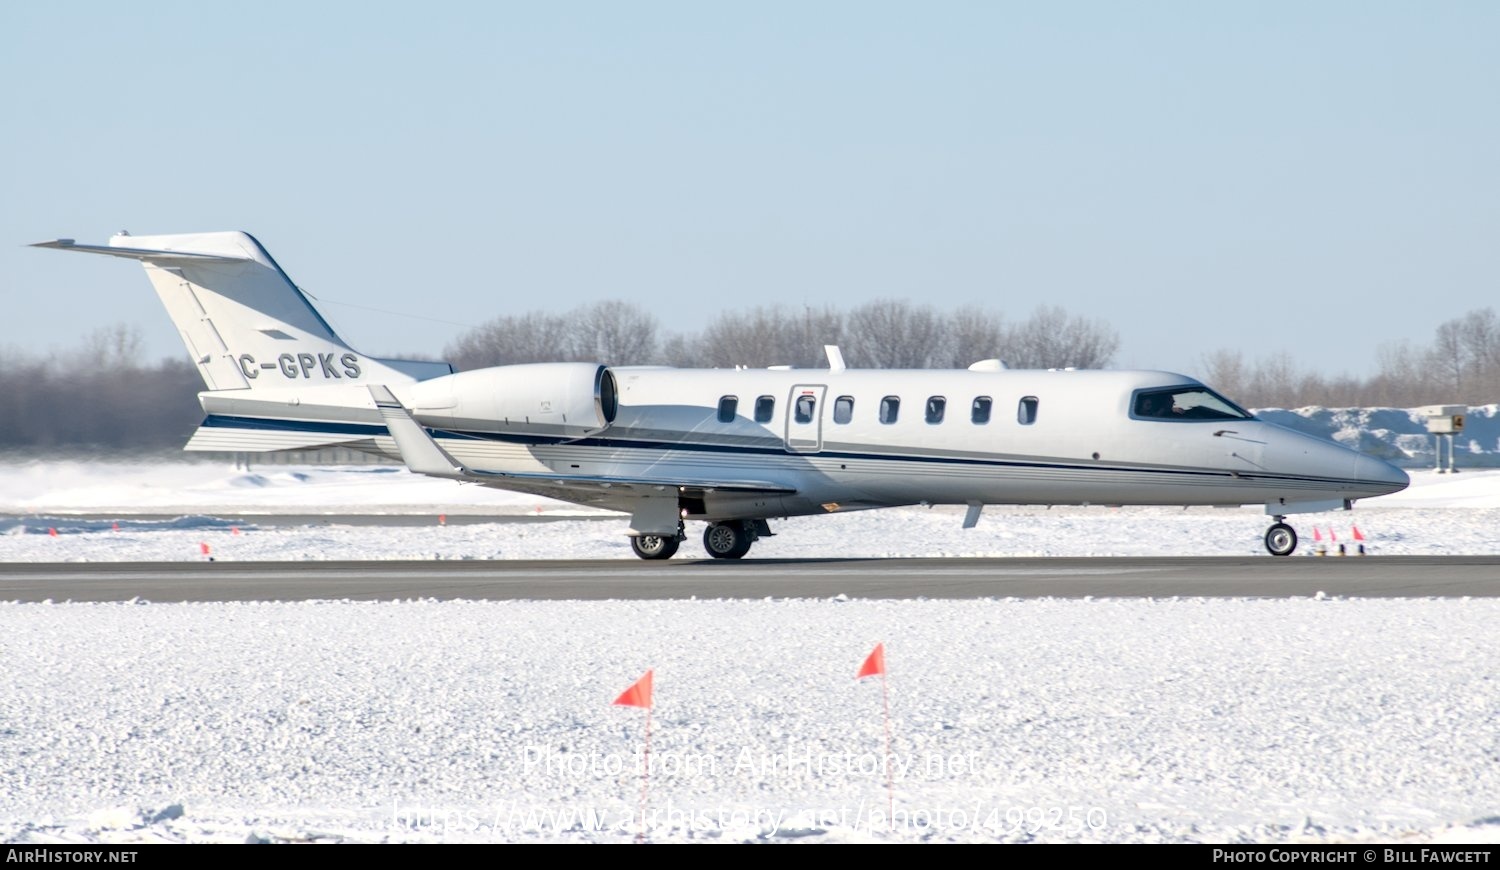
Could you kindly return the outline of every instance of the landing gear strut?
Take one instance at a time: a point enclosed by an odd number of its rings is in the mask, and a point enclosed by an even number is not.
[[[1296,548],[1298,540],[1295,530],[1289,525],[1284,522],[1285,517],[1279,515],[1274,517],[1276,522],[1267,530],[1265,537],[1265,545],[1269,553],[1274,556],[1286,556],[1291,554]]]

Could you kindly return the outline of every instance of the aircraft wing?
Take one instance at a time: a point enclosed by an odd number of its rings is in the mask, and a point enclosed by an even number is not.
[[[537,472],[493,472],[467,468],[444,451],[384,385],[370,385],[369,390],[408,469],[417,473],[500,486],[509,482],[528,489],[564,490],[569,492],[620,495],[649,494],[643,490],[664,491],[668,489],[697,492],[718,491],[785,495],[795,493],[796,489],[766,481],[639,476],[607,476],[573,475]]]
[[[693,492],[719,491],[784,495],[796,493],[795,488],[763,481],[615,476],[584,476],[529,473],[488,472],[466,469],[466,478],[477,482],[513,480],[519,483],[534,483],[569,490],[625,492],[644,489],[661,490],[670,488]]]

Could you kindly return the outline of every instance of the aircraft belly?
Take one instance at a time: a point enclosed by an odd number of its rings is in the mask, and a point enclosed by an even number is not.
[[[920,463],[885,460],[869,460],[850,464],[839,482],[868,499],[885,504],[939,503],[1034,504],[1123,504],[1148,505],[1217,504],[1252,504],[1283,498],[1294,500],[1337,497],[1337,484],[1321,481],[1239,475],[1225,469],[1167,466],[1093,467],[1042,461],[999,464]],[[824,496],[838,502],[835,493],[808,493],[812,497]]]

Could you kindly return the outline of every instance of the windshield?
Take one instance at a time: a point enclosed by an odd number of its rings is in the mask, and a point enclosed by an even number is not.
[[[1148,419],[1177,420],[1217,420],[1250,419],[1252,415],[1207,388],[1199,386],[1184,386],[1143,391],[1137,394],[1133,407],[1133,416]]]

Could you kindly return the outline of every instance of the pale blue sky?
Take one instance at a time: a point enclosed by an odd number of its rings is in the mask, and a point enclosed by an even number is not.
[[[1122,337],[1119,365],[1199,372],[1202,354],[1223,347],[1258,356],[1284,350],[1323,373],[1368,373],[1382,341],[1428,338],[1438,322],[1500,300],[1500,7],[1493,2],[1015,3],[81,3],[0,4],[0,292],[7,304],[0,345],[42,352],[119,321],[141,326],[151,359],[183,351],[137,264],[22,248],[59,235],[99,243],[121,227],[138,234],[243,228],[258,237],[357,349],[435,355],[467,325],[504,313],[622,298],[656,310],[666,330],[696,331],[725,308],[761,304],[846,306],[889,296],[949,307],[983,301],[1019,320],[1043,303],[1110,320]],[[335,300],[450,322],[405,318],[335,304]]]

